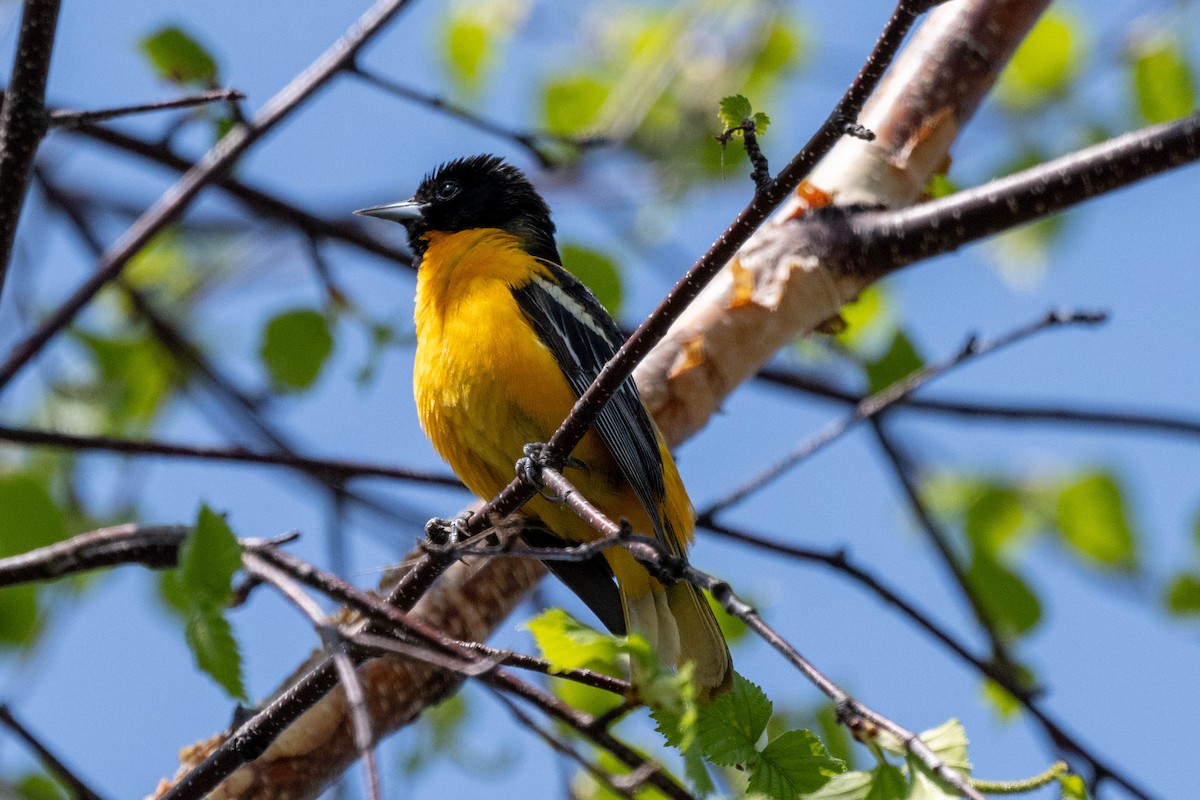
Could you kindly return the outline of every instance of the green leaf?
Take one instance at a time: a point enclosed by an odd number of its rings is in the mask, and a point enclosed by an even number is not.
[[[821,739],[826,745],[827,749],[831,756],[845,763],[848,768],[853,766],[854,752],[851,746],[851,739],[848,730],[838,719],[838,714],[835,705],[831,703],[827,703],[820,706],[814,715]]]
[[[61,785],[52,777],[44,773],[32,772],[24,775],[15,783],[16,800],[67,800],[70,796]]]
[[[0,648],[9,647],[21,647],[32,643],[40,630],[38,595],[38,586],[31,584],[0,588]]]
[[[125,281],[139,290],[155,292],[169,301],[177,301],[195,288],[198,282],[197,270],[190,262],[184,235],[175,227],[169,227],[157,235],[132,258],[122,274]]]
[[[957,184],[950,180],[945,173],[936,173],[930,179],[925,188],[924,193],[931,199],[938,199],[952,195],[959,190]]]
[[[975,590],[983,606],[1000,627],[1003,634],[1010,636],[1019,636],[1029,631],[1040,621],[1041,609],[1039,599],[1019,575],[1009,569],[984,549],[975,548],[966,579]]]
[[[623,288],[620,273],[615,262],[599,251],[572,244],[565,244],[560,248],[564,267],[589,288],[613,318],[618,317],[623,299]]]
[[[727,130],[740,127],[744,121],[753,117],[754,113],[750,101],[744,96],[739,94],[723,97],[719,103],[718,117],[722,123],[723,129]]]
[[[103,337],[74,329],[71,334],[90,351],[100,372],[100,379],[96,388],[107,408],[108,416],[105,427],[120,432],[143,429],[154,419],[178,382],[179,368],[170,354],[154,339],[145,332],[133,336]]]
[[[779,81],[781,74],[799,64],[805,44],[802,25],[797,21],[777,12],[766,28],[757,49],[749,60],[744,90],[748,96],[767,97],[770,91]]]
[[[805,800],[904,800],[908,790],[908,785],[902,772],[895,766],[888,764],[883,764],[868,772],[848,772],[835,776],[817,791],[807,795]]]
[[[1062,800],[1088,800],[1089,796],[1085,782],[1081,776],[1074,774],[1067,774],[1059,777],[1062,795]]]
[[[1128,521],[1120,489],[1114,477],[1105,473],[1086,474],[1063,489],[1058,498],[1056,520],[1058,527],[1067,543],[1086,559],[1104,568],[1131,570],[1137,565],[1135,536]]]
[[[1012,718],[1024,708],[1020,701],[1001,685],[989,679],[985,679],[982,684],[982,696],[987,703],[992,706],[1000,719],[1006,721]],[[1034,673],[1026,665],[1016,664],[1013,667],[1016,679],[1021,686],[1034,687],[1037,683]]]
[[[728,613],[722,605],[714,599],[706,590],[704,596],[717,621],[724,639],[731,646],[745,639],[750,632],[744,621]],[[750,599],[746,598],[751,605],[755,606],[754,602]]]
[[[1030,111],[1063,95],[1082,66],[1081,28],[1079,21],[1057,8],[1052,8],[1043,15],[1017,50],[1002,74],[997,86],[997,95],[1002,103],[1013,111],[1022,112]]]
[[[67,535],[65,518],[48,493],[43,481],[31,474],[17,473],[0,477],[0,557],[18,555],[59,541]],[[42,586],[35,584],[27,584],[0,589],[0,647],[28,645],[34,641],[40,629],[39,597]]]
[[[951,718],[935,728],[921,732],[918,737],[949,767],[966,775],[973,768],[968,755],[969,740],[959,719]]]
[[[1007,544],[1014,540],[1020,532],[1028,527],[1028,520],[1018,492],[1014,487],[1000,483],[985,483],[980,486],[978,493],[972,497],[966,509],[964,519],[964,531],[974,546],[995,555]]]
[[[1131,73],[1133,89],[1139,114],[1145,122],[1152,124],[1170,121],[1186,116],[1197,106],[1196,88],[1192,69],[1178,40],[1168,34],[1145,38],[1134,50]]]
[[[487,67],[493,59],[492,39],[488,28],[470,8],[451,16],[443,30],[443,45],[441,49],[445,56],[447,66],[451,77],[459,88],[467,92],[476,92],[480,87]]]
[[[328,322],[322,314],[313,309],[295,309],[278,314],[269,321],[264,330],[260,351],[260,357],[267,368],[275,385],[280,389],[297,391],[306,389],[313,385],[333,348],[333,339]]]
[[[232,698],[245,700],[246,696],[242,675],[240,651],[229,624],[216,609],[197,609],[189,619],[185,629],[186,639],[198,667],[216,681]]]
[[[16,555],[60,541],[66,534],[65,518],[54,502],[42,481],[30,474],[15,473],[0,478],[0,557]]]
[[[546,131],[559,136],[572,136],[592,132],[598,120],[599,113],[610,93],[610,86],[594,76],[577,76],[557,79],[548,84],[543,93],[542,114]]]
[[[872,395],[903,379],[924,366],[924,362],[911,341],[903,331],[897,331],[888,350],[879,359],[865,363],[864,367],[868,380],[868,390]]]
[[[699,749],[712,763],[729,766],[745,764],[758,757],[756,745],[771,717],[772,704],[760,688],[735,672],[733,688],[700,708],[696,726],[696,742]]]
[[[218,69],[215,61],[205,48],[186,32],[175,26],[163,28],[141,40],[140,48],[160,78],[178,84],[196,84],[208,86],[216,85],[218,81]]]
[[[906,800],[958,800],[959,795],[927,770],[926,766],[910,756],[906,761],[911,777],[910,785]]]
[[[835,336],[840,344],[864,359],[877,359],[883,356],[893,339],[897,329],[897,312],[888,290],[879,284],[874,284],[862,291],[854,301],[843,306],[839,312],[845,327]]]
[[[825,748],[813,734],[805,729],[786,732],[769,743],[751,768],[748,790],[752,792],[760,792],[779,800],[792,800],[805,793],[813,792],[825,785],[832,777],[845,771],[845,763],[829,756]]]
[[[202,505],[194,528],[181,547],[177,571],[182,591],[190,598],[193,608],[200,607],[215,609],[223,608],[232,596],[231,584],[234,573],[241,567],[241,548],[223,516],[214,512],[206,505]]]
[[[1200,575],[1193,573],[1179,573],[1172,581],[1168,589],[1165,600],[1167,609],[1174,615],[1183,616],[1193,616],[1200,615]]]
[[[616,637],[596,631],[580,622],[563,609],[552,608],[529,620],[522,626],[532,634],[541,654],[550,664],[552,672],[586,668],[606,667],[614,670],[622,667],[618,659],[621,653]]]
[[[770,123],[770,117],[764,112],[756,112],[752,118],[755,126],[755,131],[756,135],[761,136],[765,134]]]

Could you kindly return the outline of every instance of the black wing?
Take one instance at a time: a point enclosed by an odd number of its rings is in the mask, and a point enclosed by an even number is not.
[[[526,285],[512,289],[515,299],[541,340],[552,353],[577,396],[583,393],[620,346],[623,336],[604,308],[586,287],[557,264],[547,263],[554,279],[536,275]],[[633,378],[629,377],[621,385],[598,415],[595,426],[646,510],[660,539],[668,542],[660,511],[664,497],[663,468],[656,431],[643,406]]]

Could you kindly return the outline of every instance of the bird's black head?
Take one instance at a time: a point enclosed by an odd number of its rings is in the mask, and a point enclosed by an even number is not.
[[[451,161],[440,166],[424,179],[409,202],[367,208],[355,213],[398,221],[407,228],[411,248],[418,257],[422,256],[428,244],[426,234],[433,232],[449,233],[480,228],[497,228],[518,237],[531,254],[556,262],[560,262],[554,242],[554,228],[547,205],[521,171],[495,155],[478,155]]]

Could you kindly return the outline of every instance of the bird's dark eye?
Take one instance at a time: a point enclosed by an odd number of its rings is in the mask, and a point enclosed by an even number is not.
[[[461,188],[458,182],[451,180],[445,180],[437,187],[437,198],[440,200],[449,200],[459,193]]]

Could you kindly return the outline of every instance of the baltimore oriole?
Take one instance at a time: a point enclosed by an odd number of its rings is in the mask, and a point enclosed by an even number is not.
[[[489,499],[508,484],[526,443],[547,441],[623,340],[618,327],[590,291],[562,267],[548,206],[518,169],[491,155],[452,160],[426,177],[411,200],[355,212],[403,223],[418,265],[415,317],[417,341],[413,388],[422,427],[438,452],[473,493]],[[569,459],[563,472],[586,497],[614,521],[627,520],[636,532],[655,535],[672,553],[682,554],[694,535],[693,510],[672,457],[630,377],[620,387]],[[696,685],[706,693],[728,688],[732,678],[731,658],[714,616],[701,592],[687,581],[664,587],[622,547],[611,547],[587,566],[547,562],[617,634],[630,631],[647,637],[665,663],[694,662]],[[565,506],[538,495],[525,504],[522,514],[535,517],[557,538],[570,542],[592,541],[599,535]]]

